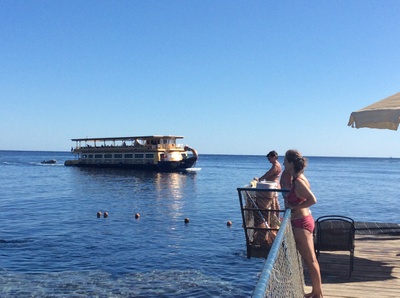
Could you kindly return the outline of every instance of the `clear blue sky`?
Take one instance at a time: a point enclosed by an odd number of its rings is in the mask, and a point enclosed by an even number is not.
[[[202,154],[264,154],[274,149],[283,154],[288,148],[294,148],[309,156],[337,156],[400,157],[400,131],[368,129],[354,129],[347,126],[350,113],[400,91],[400,1],[356,1],[207,1],[153,1],[25,0],[1,0],[0,5],[0,93],[1,102],[0,150],[45,150],[68,151],[72,145],[71,138],[168,134],[185,136],[184,143],[193,146]]]

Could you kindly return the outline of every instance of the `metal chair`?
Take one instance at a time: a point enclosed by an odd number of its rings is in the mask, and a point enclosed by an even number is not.
[[[355,227],[354,220],[348,217],[344,216],[333,215],[329,215],[317,218],[314,233],[314,242],[316,254],[318,258],[321,251],[350,251],[350,267],[349,278],[353,270],[354,259],[355,239]]]

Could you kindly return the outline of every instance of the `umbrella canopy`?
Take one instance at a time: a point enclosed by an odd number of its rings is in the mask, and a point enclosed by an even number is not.
[[[400,92],[393,95],[368,106],[357,111],[351,113],[348,125],[353,127],[360,128],[364,127],[373,128],[384,129],[397,130],[399,125],[400,119]]]

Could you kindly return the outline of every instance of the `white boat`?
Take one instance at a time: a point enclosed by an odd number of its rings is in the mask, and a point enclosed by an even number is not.
[[[183,139],[183,136],[165,136],[154,135],[150,136],[117,137],[72,139],[76,146],[71,148],[71,152],[75,155],[75,159],[65,161],[65,166],[90,167],[126,168],[142,170],[163,171],[171,172],[172,171],[181,171],[193,167],[198,159],[198,154],[195,149],[177,143],[177,139]]]

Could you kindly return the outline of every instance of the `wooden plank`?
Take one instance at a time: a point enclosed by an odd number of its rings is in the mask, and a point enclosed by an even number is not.
[[[399,236],[361,235],[357,235],[355,245],[354,270],[350,279],[349,276],[350,261],[349,253],[343,252],[322,252],[319,258],[323,285],[324,298],[373,297],[400,297],[400,238]],[[305,270],[305,276],[306,282],[305,293],[311,292],[311,285],[307,270]]]

